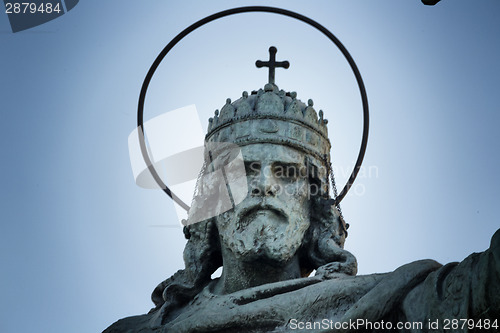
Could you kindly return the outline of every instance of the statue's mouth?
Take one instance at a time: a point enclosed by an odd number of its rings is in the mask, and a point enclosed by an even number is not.
[[[284,223],[288,222],[287,214],[281,208],[266,204],[259,204],[243,209],[241,213],[239,218],[238,229],[244,228],[252,222],[261,218],[269,219],[270,222],[275,220]]]

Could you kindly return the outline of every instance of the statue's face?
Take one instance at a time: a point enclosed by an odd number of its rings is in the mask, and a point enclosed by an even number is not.
[[[247,261],[262,259],[277,263],[284,263],[290,260],[296,253],[302,243],[304,235],[310,224],[309,217],[309,186],[304,154],[294,149],[280,145],[266,144],[254,144],[242,147],[241,151],[245,162],[248,191],[246,198],[232,209],[216,217],[216,221],[221,241],[221,246],[230,251],[240,260]]]

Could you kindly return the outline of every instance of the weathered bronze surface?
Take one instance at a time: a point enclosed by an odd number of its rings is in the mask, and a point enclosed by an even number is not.
[[[210,121],[205,143],[207,152],[204,176],[224,169],[224,182],[216,177],[200,177],[196,195],[184,230],[188,241],[184,251],[185,268],[158,285],[151,296],[155,306],[148,314],[122,319],[106,329],[105,333],[120,332],[289,332],[301,327],[316,332],[381,332],[372,324],[389,323],[394,328],[400,323],[421,323],[422,327],[413,328],[412,332],[431,332],[429,324],[439,321],[439,332],[444,331],[445,320],[460,319],[493,321],[500,318],[500,230],[494,234],[489,250],[471,255],[460,263],[443,265],[431,260],[422,260],[405,265],[390,273],[356,276],[357,266],[355,257],[343,248],[346,235],[345,226],[328,195],[329,158],[330,144],[327,136],[326,121],[315,112],[313,101],[303,104],[293,92],[284,92],[271,82],[251,95],[245,92],[236,102],[229,101]],[[243,189],[244,195],[234,208],[225,211],[212,198],[226,187],[230,187],[233,204]],[[245,164],[244,182],[239,182],[242,173],[227,168],[234,157],[226,148],[228,143],[237,146]],[[221,278],[211,279],[211,274],[222,265]],[[363,328],[342,323],[366,323]],[[403,329],[393,329],[394,332],[408,332]],[[308,277],[315,270],[315,276]]]

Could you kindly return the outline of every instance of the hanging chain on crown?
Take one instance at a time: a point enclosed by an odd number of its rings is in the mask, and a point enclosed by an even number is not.
[[[336,200],[338,196],[338,190],[337,190],[335,178],[333,170],[332,164],[330,161],[328,164],[330,175],[330,181],[332,185],[332,188],[334,196],[334,200]],[[339,203],[335,207],[339,213],[342,226],[347,237],[348,232],[347,231],[348,227],[349,229],[349,224],[345,222],[345,220]],[[326,155],[325,157],[325,162],[327,162]]]
[[[332,186],[334,196],[334,200],[336,200],[338,196],[338,190],[337,190],[335,178],[331,162],[329,163],[330,179]],[[344,219],[341,208],[339,204],[337,204],[336,207],[342,219]]]

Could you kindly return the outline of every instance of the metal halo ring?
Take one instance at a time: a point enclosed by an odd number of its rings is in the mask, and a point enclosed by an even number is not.
[[[167,195],[188,212],[190,207],[186,204],[169,189],[163,182],[154,168],[147,152],[144,136],[143,119],[143,115],[145,98],[148,86],[156,70],[164,58],[173,47],[191,32],[204,25],[217,19],[236,14],[252,12],[265,12],[278,14],[294,18],[310,25],[318,30],[328,37],[340,50],[348,62],[356,78],[362,99],[363,109],[363,130],[361,146],[358,155],[354,168],[346,184],[338,196],[335,198],[334,205],[338,205],[346,195],[354,182],[362,164],[366,150],[368,138],[369,126],[369,111],[367,95],[363,81],[360,73],[355,62],[347,50],[339,40],[327,29],[317,22],[307,17],[297,13],[280,8],[264,6],[248,6],[234,8],[216,13],[206,17],[198,21],[185,29],[170,41],[159,54],[148,71],[141,88],[138,105],[137,123],[141,152],[145,162],[154,179]]]

